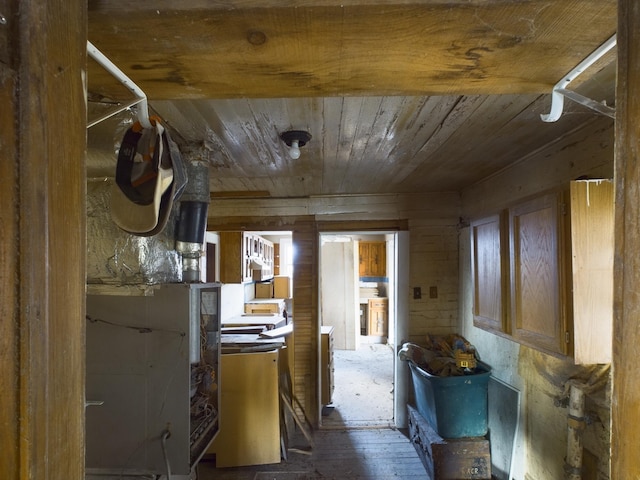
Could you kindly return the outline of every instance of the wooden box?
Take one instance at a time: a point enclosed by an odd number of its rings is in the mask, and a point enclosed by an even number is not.
[[[257,299],[253,301],[245,303],[245,314],[277,314],[282,315],[284,311],[285,307],[284,300],[280,299]]]
[[[274,294],[274,284],[270,282],[264,283],[255,283],[255,298],[266,299],[273,298]]]
[[[274,276],[274,298],[281,298],[285,299],[291,297],[291,281],[290,277],[286,276]]]
[[[491,462],[489,441],[483,437],[452,439],[442,439],[417,410],[408,405],[409,419],[409,428],[410,438],[428,473],[435,480],[491,480]]]

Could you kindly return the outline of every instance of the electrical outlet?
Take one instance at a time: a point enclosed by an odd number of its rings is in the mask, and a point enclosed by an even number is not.
[[[413,290],[413,299],[421,299],[421,287],[414,287]]]
[[[431,286],[429,290],[429,294],[430,298],[434,299],[438,297],[438,293],[437,286]]]

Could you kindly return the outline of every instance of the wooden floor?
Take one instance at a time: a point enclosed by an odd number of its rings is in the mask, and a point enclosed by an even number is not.
[[[197,473],[197,480],[276,480],[347,479],[351,480],[418,479],[427,479],[426,471],[413,446],[408,439],[405,432],[390,428],[365,428],[361,429],[335,429],[319,430],[313,433],[314,445],[311,455],[293,452],[288,452],[288,460],[278,464],[216,469],[214,460],[205,458],[200,462]]]

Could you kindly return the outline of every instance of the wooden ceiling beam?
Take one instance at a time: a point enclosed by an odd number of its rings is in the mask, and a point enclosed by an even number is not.
[[[416,95],[547,93],[560,78],[616,31],[616,0],[518,1],[392,2],[388,0],[351,1],[341,2],[322,0],[292,2],[241,0],[211,3],[203,0],[155,2],[152,10],[145,3],[120,0],[89,1],[89,40],[145,91],[150,99],[261,98],[325,96]],[[92,61],[89,65],[89,91],[92,98],[126,99],[126,94],[103,69]]]

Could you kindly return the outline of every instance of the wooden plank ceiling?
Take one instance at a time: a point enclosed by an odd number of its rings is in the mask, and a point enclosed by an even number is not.
[[[131,2],[123,0],[89,0],[89,40],[146,92],[152,109],[166,121],[185,154],[207,160],[211,167],[211,189],[214,195],[238,196],[305,197],[315,195],[456,191],[500,169],[587,121],[610,121],[581,106],[565,101],[567,113],[556,123],[544,124],[539,115],[549,111],[551,86],[616,31],[616,0],[409,1],[253,0],[158,2]],[[115,163],[114,143],[122,132],[122,116],[89,128],[88,176],[112,176]],[[90,109],[94,114],[106,105],[130,98],[130,94],[92,60],[87,68]],[[615,50],[590,70],[575,88],[596,100],[614,104]],[[298,160],[291,160],[278,134],[289,129],[307,130],[313,137]]]

